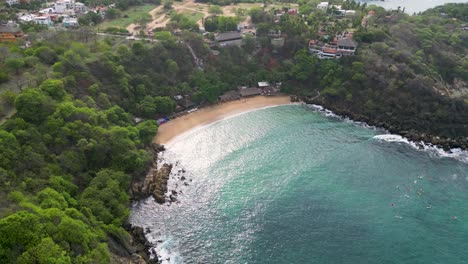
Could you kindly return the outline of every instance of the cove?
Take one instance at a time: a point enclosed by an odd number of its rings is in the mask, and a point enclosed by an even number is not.
[[[463,161],[463,154],[448,158],[435,151],[422,151],[401,140],[385,135],[384,131],[341,119],[328,112],[319,112],[305,106],[290,105],[264,109],[240,115],[193,130],[169,144],[162,158],[175,165],[168,190],[177,190],[179,201],[168,206],[156,204],[151,198],[133,205],[130,219],[132,223],[149,229],[148,238],[157,244],[157,250],[165,263],[466,263],[468,238],[468,164]],[[178,170],[184,170],[188,185],[183,185]]]

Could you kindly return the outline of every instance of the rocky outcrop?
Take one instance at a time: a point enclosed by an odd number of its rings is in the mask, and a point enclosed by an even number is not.
[[[125,236],[113,234],[109,234],[109,238],[108,245],[111,252],[112,263],[131,264],[154,264],[159,263],[157,256],[154,258],[152,260],[148,254],[152,246],[150,242],[145,237],[143,228],[135,226],[131,226],[128,224],[123,227],[128,231],[129,235],[125,235]]]
[[[168,189],[167,185],[172,168],[172,165],[167,164],[163,164],[160,169],[155,169],[150,172],[145,179],[142,191],[147,195],[152,195],[158,203],[163,204],[165,201],[165,195]]]
[[[163,204],[166,200],[166,193],[168,189],[167,185],[172,168],[172,164],[164,163],[158,170],[158,153],[165,150],[163,146],[153,143],[151,146],[150,150],[153,156],[150,166],[150,168],[144,179],[133,182],[131,188],[132,197],[135,201],[152,195],[158,203]]]
[[[138,200],[146,198],[152,195],[158,203],[164,203],[167,190],[167,185],[172,168],[172,165],[168,164],[163,164],[158,170],[158,154],[165,150],[164,146],[154,143],[148,149],[152,156],[152,158],[148,166],[148,172],[144,178],[135,177],[132,182],[130,192],[132,200]],[[146,238],[142,227],[126,225],[125,228],[130,235],[130,238],[120,238],[110,235],[109,240],[109,245],[111,245],[112,259],[112,263],[122,263],[143,264],[158,263],[157,257],[150,259],[148,254],[152,246],[150,242]]]
[[[321,105],[329,109],[335,113],[341,116],[347,117],[355,121],[365,122],[369,125],[386,129],[391,133],[400,135],[412,141],[418,142],[421,141],[437,146],[446,150],[457,148],[468,150],[468,137],[460,137],[455,139],[451,138],[446,138],[439,136],[417,131],[414,128],[404,127],[389,120],[375,120],[365,115],[356,113],[339,105],[328,102],[322,98],[316,98],[312,100],[306,98],[302,98],[303,101],[308,104],[316,104]]]

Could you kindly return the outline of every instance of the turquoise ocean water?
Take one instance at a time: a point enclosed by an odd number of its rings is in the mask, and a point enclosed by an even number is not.
[[[176,163],[169,187],[178,191],[178,202],[170,205],[158,205],[151,199],[135,204],[132,209],[131,222],[149,229],[148,237],[158,245],[156,249],[166,263],[425,263],[468,263],[468,154],[461,152],[448,155],[432,147],[422,151],[398,136],[386,135],[384,131],[341,119],[329,113],[298,104],[264,109],[239,115],[189,132],[169,145],[163,159]],[[184,175],[187,186],[179,179]]]

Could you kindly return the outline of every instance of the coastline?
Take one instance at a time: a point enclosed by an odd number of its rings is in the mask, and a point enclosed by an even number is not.
[[[419,131],[412,127],[407,127],[396,124],[390,120],[384,120],[372,118],[363,114],[353,112],[353,111],[341,105],[328,102],[322,98],[316,98],[310,99],[303,97],[300,99],[307,104],[312,104],[319,105],[342,117],[346,117],[357,122],[362,122],[370,126],[373,126],[384,129],[390,133],[402,136],[410,141],[417,143],[422,143],[434,146],[446,151],[451,151],[455,149],[460,149],[464,151],[468,151],[468,137],[464,138],[463,137],[455,138],[448,138],[435,134]]]
[[[224,102],[208,106],[180,117],[174,119],[160,126],[157,134],[153,140],[154,143],[161,144],[167,144],[172,140],[196,127],[206,125],[218,121],[230,116],[253,110],[260,109],[266,107],[292,104],[291,100],[289,95],[267,96],[260,95],[254,97],[244,98],[237,100]]]

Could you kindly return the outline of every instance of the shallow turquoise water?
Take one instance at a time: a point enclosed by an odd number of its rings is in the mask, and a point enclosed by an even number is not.
[[[176,140],[164,155],[165,160],[177,163],[169,187],[183,193],[178,195],[179,202],[169,205],[157,205],[150,199],[133,206],[131,219],[132,223],[150,228],[149,237],[154,241],[159,241],[157,250],[168,263],[448,263],[468,263],[468,164],[452,158],[440,157],[436,151],[420,151],[403,142],[388,142],[383,140],[385,132],[333,117],[329,117],[303,106],[282,106],[247,113],[198,129]],[[177,170],[186,169],[187,186],[183,185]]]

